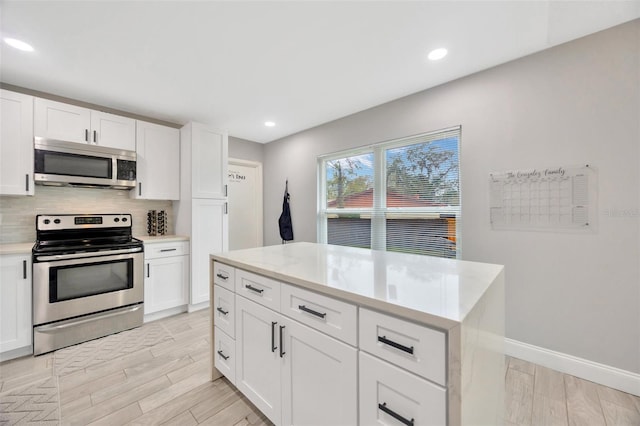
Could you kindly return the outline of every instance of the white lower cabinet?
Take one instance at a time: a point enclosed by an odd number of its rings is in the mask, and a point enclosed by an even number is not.
[[[283,362],[279,349],[279,336],[283,320],[282,316],[267,308],[240,296],[236,296],[236,387],[252,402],[273,422],[277,425],[281,424],[281,366]]]
[[[357,350],[324,334],[292,320],[286,320],[280,345],[284,352],[282,370],[282,425],[324,425],[349,426],[357,424]]]
[[[235,383],[238,389],[276,425],[357,425],[357,351],[358,350],[236,294],[236,370]]]
[[[144,295],[144,311],[145,315],[156,313],[165,310],[187,305],[188,301],[189,269],[189,257],[188,240],[179,242],[159,243],[145,243],[145,262]]]
[[[217,369],[228,378],[232,384],[236,384],[236,357],[235,340],[217,327],[215,327],[214,356],[214,364]]]
[[[0,310],[2,317],[0,321],[0,353],[5,355],[0,356],[0,360],[7,359],[17,355],[7,357],[5,352],[26,348],[20,355],[33,352],[29,348],[32,344],[32,298],[31,255],[4,255],[0,256]]]
[[[360,403],[360,425],[385,425],[394,426],[403,424],[408,425],[446,425],[446,389],[439,386],[395,366],[363,352],[360,352],[359,361]]]

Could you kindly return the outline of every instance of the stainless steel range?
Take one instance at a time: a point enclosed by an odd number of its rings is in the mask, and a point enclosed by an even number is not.
[[[131,235],[131,214],[99,214],[95,215],[38,215],[36,219],[37,241],[33,249],[33,289],[34,355],[40,354],[142,325],[143,321],[143,243]]]

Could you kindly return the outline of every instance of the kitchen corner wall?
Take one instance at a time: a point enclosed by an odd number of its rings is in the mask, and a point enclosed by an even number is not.
[[[35,242],[35,217],[39,214],[92,213],[131,213],[133,218],[132,229],[133,235],[147,235],[147,227],[146,223],[148,210],[165,210],[168,215],[168,234],[174,234],[172,201],[135,200],[129,198],[129,191],[105,189],[35,186],[35,196],[0,196],[0,243],[12,243]]]
[[[235,137],[229,136],[228,140],[229,144],[228,154],[230,158],[258,162],[263,163],[264,159],[264,144],[259,143]]]
[[[636,20],[368,110],[313,128],[265,145],[264,164],[264,244],[279,244],[277,219],[281,211],[283,183],[288,176],[295,241],[316,241],[317,155],[454,126],[461,125],[462,259],[502,264],[506,266],[506,336],[511,339],[640,374],[640,40],[640,20]],[[591,233],[492,231],[489,220],[489,172],[587,164],[598,169],[598,228]]]

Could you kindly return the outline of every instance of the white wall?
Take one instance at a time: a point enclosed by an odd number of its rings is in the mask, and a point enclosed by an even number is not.
[[[259,143],[231,136],[229,136],[229,158],[233,158],[263,163],[264,159],[264,145]]]
[[[462,200],[462,259],[506,264],[506,337],[640,374],[640,236],[639,232],[640,162],[640,19],[629,23],[365,111],[265,145],[265,245],[279,244],[277,219],[280,214],[284,181],[289,178],[295,241],[316,241],[316,161],[317,155],[462,124],[461,157]],[[488,211],[488,175],[491,171],[589,164],[598,169],[599,214],[596,232],[589,234],[490,230]]]

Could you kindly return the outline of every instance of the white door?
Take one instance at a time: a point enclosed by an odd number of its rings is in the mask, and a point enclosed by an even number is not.
[[[263,246],[262,211],[262,163],[235,159],[229,159],[228,172],[229,231],[229,250],[259,247]]]
[[[228,137],[226,133],[218,130],[212,129],[200,124],[192,123],[191,131],[192,145],[192,198],[212,198],[217,199],[226,198],[227,194],[227,170],[228,148]]]
[[[31,256],[19,255],[2,255],[0,259],[0,311],[2,315],[0,322],[0,353],[32,345],[32,308],[31,301],[32,297],[31,276]]]
[[[40,98],[35,98],[34,107],[34,136],[65,141],[83,143],[89,143],[90,137],[89,138],[91,120],[90,116],[91,112],[89,109]]]
[[[300,426],[321,425],[345,426],[356,425],[358,416],[357,379],[357,349],[294,321],[287,320],[282,322],[286,327],[283,335],[285,355],[283,369],[282,426],[296,425]]]
[[[33,142],[33,97],[27,95],[1,90],[0,95],[0,195],[34,195],[33,180],[34,153]]]
[[[133,119],[99,111],[91,111],[91,132],[90,139],[91,143],[102,146],[107,147],[126,150],[135,151],[136,147],[136,121]]]
[[[180,200],[180,135],[178,129],[141,121],[137,121],[136,126],[137,177],[138,187],[135,191],[131,191],[131,197],[141,199],[172,200]]]
[[[210,259],[209,255],[228,250],[228,218],[226,201],[211,199],[192,199],[192,215],[193,221],[191,241],[191,255],[192,267],[190,303],[193,305],[209,301]]]
[[[281,422],[281,368],[282,360],[286,353],[281,354],[279,341],[281,323],[284,318],[271,310],[241,296],[236,296],[236,387],[273,422],[278,426]]]

